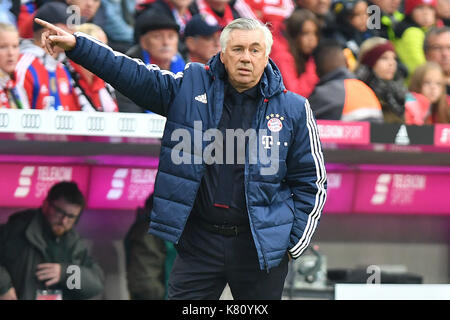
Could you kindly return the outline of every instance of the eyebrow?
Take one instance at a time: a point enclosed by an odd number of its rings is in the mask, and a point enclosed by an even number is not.
[[[256,42],[253,43],[249,45],[250,47],[253,46],[257,46],[262,47],[262,45],[260,43]],[[238,47],[244,47],[244,45],[238,44],[232,46],[233,48]]]

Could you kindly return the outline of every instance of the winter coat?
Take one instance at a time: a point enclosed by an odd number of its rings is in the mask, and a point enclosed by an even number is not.
[[[204,152],[208,144],[203,134],[210,129],[217,129],[222,115],[225,84],[227,80],[227,74],[218,54],[211,59],[207,65],[192,63],[186,66],[185,70],[176,74],[168,71],[162,71],[154,65],[146,66],[142,63],[115,52],[101,42],[76,32],[76,46],[65,54],[70,58],[102,78],[142,107],[150,107],[152,111],[167,118],[162,140],[158,172],[155,183],[154,201],[149,232],[173,243],[178,243],[191,211],[206,168]],[[256,142],[266,141],[265,147],[258,145],[266,156],[256,159],[246,151],[244,176],[245,194],[251,231],[257,251],[260,268],[268,270],[279,265],[288,250],[293,259],[299,257],[307,247],[319,221],[326,198],[326,175],[316,123],[307,99],[285,90],[279,70],[270,59],[258,84],[261,96],[252,125],[253,132],[262,133]],[[179,137],[180,131],[187,141]],[[177,164],[173,156],[182,161]],[[180,144],[186,144],[186,148],[180,148]]]

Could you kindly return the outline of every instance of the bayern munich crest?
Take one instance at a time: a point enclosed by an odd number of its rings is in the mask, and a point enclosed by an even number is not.
[[[280,132],[283,127],[282,121],[284,120],[284,117],[283,117],[278,114],[271,114],[267,116],[266,117],[266,118],[268,121],[267,125],[269,130],[272,132]]]

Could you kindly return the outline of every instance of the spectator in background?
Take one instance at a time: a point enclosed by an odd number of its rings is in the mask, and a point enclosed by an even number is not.
[[[13,13],[15,14],[18,28],[19,32],[20,38],[29,39],[33,38],[33,19],[35,15],[37,9],[50,0],[13,0]]]
[[[233,20],[240,17],[239,13],[235,9],[230,1],[231,0],[195,0],[197,6],[200,13],[204,14],[208,14],[214,17],[217,21],[219,25],[223,28],[229,23]],[[233,5],[235,2],[233,0]]]
[[[250,9],[252,10],[254,18],[258,19],[264,23],[268,23],[272,24],[275,30],[278,24],[283,23],[283,21],[291,15],[295,7],[293,0],[240,0],[235,6],[237,10],[242,17],[249,17],[252,15],[246,14],[244,10],[240,10],[240,6],[239,4],[243,2],[247,4]]]
[[[332,40],[328,40],[321,43],[315,50],[313,55],[317,68],[317,73],[320,78],[320,82],[318,83],[309,99],[310,104],[316,118],[319,119],[353,121],[366,121],[383,122],[383,116],[380,104],[374,92],[363,82],[357,79],[346,67],[346,59],[344,55],[342,46],[336,41]]]
[[[363,41],[371,37],[371,33],[367,27],[367,21],[369,17],[367,11],[367,2],[364,0],[338,0],[333,3],[333,11],[336,18],[336,24],[334,29],[334,33],[332,38],[337,40],[346,50],[346,55],[350,71],[354,71],[356,64],[356,58],[359,52],[359,48]]]
[[[174,24],[178,24],[179,28],[179,33],[178,50],[184,59],[187,59],[187,49],[184,40],[184,32],[187,24],[190,20],[194,14],[198,13],[198,10],[193,0],[157,0],[146,10],[150,10],[159,14],[164,15],[172,19]]]
[[[168,242],[148,233],[150,221],[150,213],[153,207],[153,193],[146,200],[144,208],[138,208],[136,219],[126,235],[124,242],[126,257],[127,280],[128,288],[131,300],[161,300],[167,298],[167,288],[169,275],[176,255],[176,251],[172,243]]]
[[[105,20],[103,24],[95,23],[102,28],[107,35],[109,40],[109,44],[115,51],[126,52],[134,44],[133,31],[133,26],[134,22],[133,18],[134,10],[134,0],[102,0],[102,7],[105,13]]]
[[[29,39],[33,37],[33,20],[37,10],[45,4],[55,1],[58,2],[65,3],[69,6],[74,5],[80,7],[81,21],[79,22],[91,22],[99,25],[103,25],[105,20],[105,14],[103,9],[100,5],[102,0],[21,0],[15,0],[20,2],[20,5],[14,6],[17,8],[16,12],[19,31],[21,38]],[[77,12],[68,10],[70,15],[74,14]],[[71,22],[76,23],[72,17]]]
[[[18,31],[14,25],[0,23],[0,108],[28,109],[29,107],[27,95],[23,87],[18,85],[16,82],[15,68],[19,59],[20,54],[19,47],[19,36]]]
[[[135,32],[139,44],[130,49],[126,54],[132,57],[141,59],[146,64],[156,64],[163,70],[168,70],[176,73],[183,70],[185,64],[182,58],[177,52],[179,37],[179,26],[168,16],[150,10],[142,14],[136,19]]]
[[[395,33],[395,39],[394,41],[395,49],[401,62],[407,67],[409,76],[413,73],[415,69],[426,61],[423,48],[426,31],[436,24],[436,8],[437,4],[436,0],[405,0],[405,19],[397,25],[394,31]]]
[[[91,258],[79,235],[74,229],[85,206],[85,198],[74,182],[61,182],[54,185],[49,191],[46,198],[40,208],[23,211],[11,215],[6,224],[0,226],[0,299],[23,300],[32,300],[36,298],[37,290],[61,290],[63,299],[86,299],[91,298],[101,293],[103,289],[103,272],[96,262]],[[74,272],[67,269],[74,266],[79,267],[80,287],[71,289],[67,285],[68,277]]]
[[[217,24],[215,20],[208,22],[209,16],[205,16],[198,14],[193,17],[187,24],[185,32],[185,41],[188,51],[189,62],[198,62],[203,64],[207,63],[209,59],[220,51],[220,37],[221,27]]]
[[[325,37],[331,37],[334,25],[334,16],[331,9],[332,0],[296,0],[297,9],[306,9],[310,11],[316,15],[320,27],[321,35]]]
[[[115,96],[114,89],[100,78],[81,66],[67,59],[63,62],[71,74],[72,84],[77,95],[81,110],[84,111],[94,111],[117,112],[118,108]],[[107,36],[100,27],[94,24],[87,23],[76,27],[75,31],[85,33],[102,42],[107,44]]]
[[[283,77],[286,88],[305,97],[309,97],[313,90],[319,79],[316,73],[316,66],[312,54],[318,43],[320,30],[318,21],[315,15],[309,10],[304,9],[302,10],[296,10],[274,34],[274,43],[272,50],[271,57],[277,65]]]
[[[150,10],[155,10],[172,18],[174,22],[179,25],[179,32],[181,37],[183,37],[186,25],[195,14],[199,12],[193,0],[157,0],[150,6]]]
[[[131,57],[141,59],[146,65],[155,64],[162,70],[167,70],[176,73],[184,70],[185,62],[179,53],[177,52],[178,48],[179,34],[178,36],[179,26],[170,17],[151,10],[147,10],[138,16],[135,25],[135,34],[139,44],[131,48],[126,54]],[[117,92],[117,96],[120,112],[144,112],[144,110],[135,104],[125,96]]]
[[[85,22],[93,23],[101,26],[104,22],[104,16],[103,12],[99,10],[101,6],[101,0],[64,0],[68,6],[76,6],[79,8],[81,16]]]
[[[429,62],[417,68],[411,78],[409,86],[410,91],[423,94],[430,101],[431,105],[429,112],[425,113],[424,122],[427,123],[450,123],[450,109],[447,98],[445,87],[445,75],[439,64],[433,62]]]
[[[441,67],[445,75],[446,91],[448,96],[450,93],[450,27],[442,27],[438,28],[434,28],[430,29],[425,38],[424,43],[424,49],[426,60],[438,63]]]
[[[407,91],[404,85],[404,79],[397,67],[396,55],[394,47],[390,41],[384,38],[374,37],[365,41],[361,46],[358,58],[358,67],[355,72],[357,77],[368,85],[375,93],[382,106],[384,122],[389,123],[404,123],[405,103],[405,99]]]
[[[13,0],[4,0],[0,2],[0,23],[15,25],[16,25],[16,18],[12,11],[13,4]]]
[[[378,6],[381,12],[380,27],[370,29],[374,36],[381,37],[389,40],[394,41],[395,37],[394,30],[398,23],[404,20],[404,14],[400,11],[400,7],[402,3],[402,0],[372,0],[368,1],[369,7],[373,5]],[[368,13],[372,14],[376,12],[372,11]]]
[[[437,0],[437,16],[439,20],[439,24],[442,26],[449,26],[450,24],[450,1],[448,0]]]
[[[63,50],[57,50],[54,57],[47,54],[41,46],[41,36],[45,30],[39,24],[33,23],[33,40],[29,40],[21,42],[21,52],[23,53],[16,67],[16,71],[17,83],[25,88],[28,98],[29,104],[32,109],[62,110],[69,111],[79,111],[80,108],[77,97],[71,84],[72,80],[68,71],[58,59],[62,61],[65,57]],[[38,9],[36,13],[36,17],[49,20],[65,30],[72,31],[65,24],[69,17],[66,4],[59,2],[49,2]]]

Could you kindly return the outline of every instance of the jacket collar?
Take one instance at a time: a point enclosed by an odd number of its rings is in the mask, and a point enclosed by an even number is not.
[[[280,93],[282,93],[285,88],[282,79],[281,74],[278,68],[271,58],[269,58],[269,61],[266,67],[259,83],[262,96],[268,99]],[[211,76],[224,80],[227,78],[227,73],[224,66],[220,59],[220,53],[218,53],[210,59],[210,60],[207,64],[209,67],[208,73],[209,72]]]

